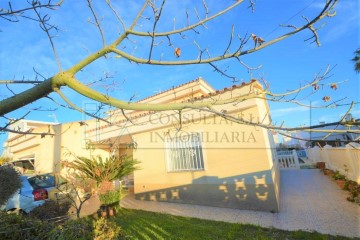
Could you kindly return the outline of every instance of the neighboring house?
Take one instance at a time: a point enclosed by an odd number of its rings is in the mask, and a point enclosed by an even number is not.
[[[351,130],[355,130],[359,131],[360,127],[358,126],[349,126],[339,125],[335,123],[334,124],[327,126],[319,128],[314,129],[317,130],[330,130],[327,132],[317,132],[313,131],[306,134],[311,141],[311,146],[317,146],[319,145],[323,147],[323,146],[328,145],[335,147],[343,147],[347,144],[351,142],[358,141],[360,141],[360,135],[359,133],[351,132]],[[350,131],[341,133],[337,132],[333,132],[331,131],[335,129],[335,130],[339,130]],[[352,117],[350,113],[348,117],[347,116],[347,121],[348,121],[353,118]],[[357,119],[356,122],[360,122],[360,119]],[[323,121],[321,124],[325,124]]]
[[[140,170],[135,171],[133,178],[135,198],[143,200],[172,202],[278,212],[279,208],[279,170],[273,158],[275,146],[271,132],[263,128],[233,122],[211,113],[192,109],[180,111],[165,111],[161,112],[145,111],[125,111],[115,110],[107,112],[112,124],[92,120],[80,123],[76,122],[56,125],[50,124],[35,128],[34,132],[49,132],[55,135],[46,137],[28,135],[10,136],[6,144],[15,159],[32,156],[34,159],[35,171],[58,171],[59,162],[71,152],[77,155],[131,155],[140,162]],[[188,102],[190,107],[193,102],[210,101],[222,101],[238,96],[245,96],[259,92],[263,88],[256,80],[216,91],[200,77],[195,80],[141,100],[140,103],[167,103]],[[229,102],[223,105],[214,106],[213,109],[250,122],[270,123],[269,109],[266,101],[261,97]]]
[[[320,122],[320,125],[326,125],[326,126],[314,128],[313,131],[308,132],[298,131],[292,133],[292,138],[288,138],[285,144],[290,148],[294,147],[298,147],[305,148],[309,146],[313,147],[316,146],[322,146],[328,145],[334,147],[343,147],[349,143],[357,141],[358,143],[360,140],[360,134],[356,132],[360,130],[360,126],[352,126],[340,125],[336,123],[330,123]],[[355,120],[350,113],[345,120],[348,121],[360,122],[360,119]],[[299,139],[307,139],[310,141],[304,141]],[[335,132],[340,130],[341,131],[349,131],[347,132]],[[317,132],[318,129],[322,132]]]
[[[89,151],[84,135],[85,129],[95,123],[93,121],[89,121],[85,124],[82,122],[74,122],[62,124],[47,122],[25,120],[21,120],[11,125],[11,129],[16,131],[34,133],[39,135],[29,134],[8,133],[8,139],[4,145],[7,156],[11,157],[13,163],[20,172],[27,173],[46,173],[59,172],[61,167],[60,165],[60,161],[68,158],[73,158],[69,155],[74,154],[80,156],[85,156],[89,157],[90,154],[105,154],[98,150]]]
[[[35,154],[39,158],[43,151],[47,150],[44,148],[39,148],[39,145],[35,138],[40,138],[40,136],[20,134],[9,132],[8,135],[8,140],[4,143],[5,153],[10,159],[12,159],[11,163],[21,172],[31,172],[35,171],[36,166],[46,171],[48,168],[52,169],[47,172],[52,172],[53,165],[52,162],[49,164],[43,164],[39,165],[39,161],[35,162]],[[30,133],[37,129],[50,129],[57,123],[39,121],[29,120],[20,120],[10,125],[11,130],[22,132],[28,132]]]

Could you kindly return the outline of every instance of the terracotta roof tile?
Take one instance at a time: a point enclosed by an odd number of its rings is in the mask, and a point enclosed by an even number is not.
[[[152,98],[159,95],[170,91],[183,86],[194,82],[200,81],[201,78],[197,78],[197,79],[181,84],[177,86],[173,86],[173,87],[167,90],[162,91],[153,95],[146,97],[136,102],[138,103],[145,100]]]
[[[192,99],[185,100],[185,101],[190,102],[194,100],[198,100],[208,98],[212,96],[216,96],[217,95],[233,89],[244,87],[244,86],[249,85],[257,81],[256,79],[251,79],[250,82],[242,82],[241,84],[237,85],[232,85],[230,88],[226,87],[222,90],[216,90],[216,92],[211,92],[207,95],[201,95],[201,97],[195,97]],[[142,101],[166,92],[170,91],[174,89],[185,85],[191,83],[195,82],[200,80],[201,79],[198,79],[191,81],[172,88],[170,89],[157,94],[153,95],[139,101]],[[131,117],[127,117],[130,119],[134,119],[145,116],[150,115],[155,113],[155,111],[148,111],[150,112],[142,113]],[[127,119],[123,119],[117,122],[118,123],[122,123],[127,121]],[[96,131],[96,127],[95,129],[91,129],[85,132],[91,132]],[[111,125],[105,125],[99,128],[102,129],[107,127]]]

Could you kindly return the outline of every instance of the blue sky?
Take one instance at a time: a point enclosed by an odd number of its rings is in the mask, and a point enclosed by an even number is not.
[[[327,95],[336,100],[348,97],[343,103],[347,103],[353,100],[357,102],[360,98],[360,86],[359,75],[355,73],[352,60],[353,53],[359,46],[359,2],[351,0],[341,0],[336,7],[337,15],[332,18],[326,18],[315,26],[325,25],[318,31],[321,47],[303,41],[312,36],[308,30],[253,54],[240,58],[247,64],[253,67],[261,65],[260,69],[250,72],[232,59],[216,63],[219,67],[226,68],[229,75],[235,76],[241,81],[248,81],[252,78],[265,78],[273,92],[282,92],[296,88],[303,84],[312,80],[315,75],[325,69],[328,65],[335,66],[328,82],[346,82],[339,84],[338,90],[334,91],[326,85],[317,93],[302,102],[315,105],[323,104],[322,97]],[[206,24],[208,29],[199,28],[200,35],[191,31],[186,34],[185,40],[176,35],[173,40],[174,45],[182,49],[181,59],[197,58],[198,52],[193,39],[203,48],[208,48],[211,55],[222,54],[228,43],[232,25],[234,25],[235,35],[242,36],[253,33],[268,41],[288,30],[278,24],[291,24],[299,26],[305,22],[302,16],[311,17],[321,10],[325,0],[284,1],[286,0],[271,1],[257,0],[255,6],[255,13],[250,12],[248,1],[225,15]],[[134,94],[138,100],[174,86],[202,77],[217,89],[233,85],[230,79],[222,77],[207,65],[171,66],[162,67],[132,64],[122,58],[109,58],[100,60],[83,71],[77,77],[84,82],[91,82],[99,79],[105,75],[111,75],[110,83],[115,82],[115,88],[107,89],[102,82],[93,86],[120,99],[129,100]],[[24,19],[17,23],[12,23],[0,19],[0,79],[35,79],[34,69],[46,78],[57,73],[58,69],[48,39],[35,22]],[[52,20],[61,30],[53,40],[64,70],[68,68],[89,54],[101,48],[101,39],[97,29],[87,21],[92,16],[84,1],[69,1],[65,0],[62,9],[51,12]],[[337,121],[346,111],[348,106],[331,109],[310,109],[291,104],[277,103],[270,103],[272,119],[277,123],[284,122],[286,126],[295,126]],[[31,109],[41,106],[41,110],[58,107],[58,111],[31,111],[27,119],[53,122],[55,113],[58,122],[69,122],[83,119],[82,113],[60,108],[47,99],[43,99],[5,116],[12,118],[18,118]],[[172,30],[176,18],[176,28],[186,25],[185,9],[188,9],[190,23],[196,20],[193,1],[168,1],[158,26],[160,30]],[[94,1],[96,10],[102,21],[106,40],[110,43],[118,36],[121,26],[101,1]],[[149,41],[133,37],[120,48],[141,57],[147,57]],[[119,5],[115,4],[127,27],[140,7],[140,1],[122,1]],[[166,40],[154,49],[155,58],[174,60],[173,49],[167,46]],[[91,101],[64,87],[64,93],[80,107]],[[209,15],[225,7],[228,1],[213,1],[208,1]],[[148,31],[150,26],[149,21],[143,19],[135,29]],[[12,95],[4,85],[0,85],[0,100]],[[29,87],[24,85],[10,86],[14,92],[19,92]],[[360,107],[356,104],[352,113],[356,118],[360,118]],[[199,1],[196,7],[202,17],[204,12]],[[3,133],[0,137],[0,145],[7,138]],[[65,104],[56,94],[50,94],[58,101]],[[236,49],[237,43],[235,38],[232,49]],[[0,8],[8,6],[2,1]],[[0,124],[4,126],[4,119],[0,119]],[[252,43],[245,47],[250,48]]]

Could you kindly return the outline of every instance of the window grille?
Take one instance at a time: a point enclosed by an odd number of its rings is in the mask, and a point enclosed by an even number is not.
[[[204,165],[203,156],[201,142],[200,134],[196,133],[195,134],[183,135],[179,137],[168,138],[165,140],[166,144],[167,164],[167,168],[169,172],[178,171],[187,171],[204,170]]]

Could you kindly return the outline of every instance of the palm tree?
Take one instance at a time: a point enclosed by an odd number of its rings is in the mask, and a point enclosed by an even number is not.
[[[355,70],[358,74],[360,71],[360,48],[359,48],[354,52],[355,54],[355,55],[353,59],[351,60],[355,62]]]
[[[66,162],[66,166],[75,170],[79,172],[80,177],[90,179],[96,181],[97,185],[99,188],[99,193],[103,194],[107,191],[112,190],[112,182],[130,174],[139,169],[137,165],[140,162],[136,160],[129,156],[116,157],[112,157],[104,159],[100,156],[89,158],[76,156],[76,160],[72,162]]]

